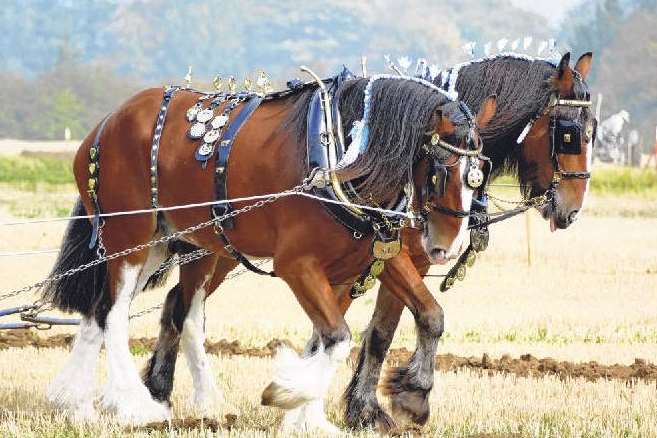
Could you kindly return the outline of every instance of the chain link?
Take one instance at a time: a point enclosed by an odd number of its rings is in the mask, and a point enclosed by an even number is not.
[[[282,192],[275,194],[239,209],[233,210],[223,215],[176,232],[170,235],[111,254],[100,257],[88,263],[50,277],[38,282],[0,295],[0,302],[5,300],[35,289],[39,289],[61,279],[72,276],[78,273],[106,262],[174,240],[184,235],[189,234],[221,222],[225,220],[264,206],[292,193],[299,193],[303,191],[303,184],[301,184]]]
[[[141,311],[129,316],[129,320],[137,319],[141,317],[151,313],[162,308],[164,304],[162,303],[145,309]],[[234,273],[227,276],[223,281],[227,281],[239,276],[249,271],[248,269],[242,268]],[[254,266],[259,267],[267,263],[270,260],[264,260],[254,263]],[[190,262],[194,260],[189,260],[182,262],[182,258],[179,264],[180,265]],[[208,254],[204,254],[203,256],[197,257],[200,258]]]
[[[540,206],[544,204],[548,201],[548,196],[545,194],[539,195],[528,199],[524,199],[519,201],[503,199],[495,196],[489,193],[486,194],[491,200],[512,205],[519,205],[531,207],[536,207]],[[505,210],[496,204],[498,208],[504,211]]]

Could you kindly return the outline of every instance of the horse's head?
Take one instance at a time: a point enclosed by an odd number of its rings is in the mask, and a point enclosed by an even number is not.
[[[573,69],[569,66],[570,54],[566,53],[562,58],[553,77],[549,80],[550,98],[543,112],[539,115],[525,139],[520,155],[520,167],[530,170],[520,173],[521,182],[529,188],[530,196],[536,196],[546,193],[550,200],[541,208],[543,217],[550,221],[551,229],[565,228],[573,223],[582,207],[588,189],[591,163],[597,123],[592,112],[589,88],[585,81],[591,67],[592,53],[587,53],[581,56]]]
[[[486,125],[496,112],[496,97],[490,96],[482,105],[475,121],[463,102],[450,102],[440,106],[435,109],[427,136],[424,159],[419,161],[415,173],[415,185],[419,192],[425,224],[421,241],[423,248],[432,264],[443,264],[458,255],[465,238],[473,192],[484,184],[485,176],[481,170],[484,165],[480,158],[481,146],[478,129]]]

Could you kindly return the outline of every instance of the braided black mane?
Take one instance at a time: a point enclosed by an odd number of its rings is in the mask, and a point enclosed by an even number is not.
[[[344,181],[349,180],[356,184],[356,189],[363,198],[382,204],[398,196],[406,182],[410,179],[413,166],[417,159],[435,110],[440,106],[443,116],[448,118],[457,127],[454,137],[459,138],[466,136],[469,128],[467,118],[457,102],[452,101],[444,94],[411,80],[393,79],[378,79],[372,86],[371,112],[368,123],[369,131],[369,140],[365,151],[355,162],[338,172],[339,178]],[[343,82],[336,94],[342,119],[342,126],[346,143],[350,142],[349,134],[354,123],[363,117],[364,91],[368,83],[368,77]],[[300,142],[305,144],[306,126],[306,117],[309,104],[316,87],[312,86],[304,90],[294,96],[294,104],[284,128]]]
[[[523,191],[529,190],[523,176],[526,170],[518,168],[520,150],[516,142],[527,123],[546,107],[552,94],[555,90],[552,80],[557,72],[557,67],[549,61],[537,59],[529,59],[510,55],[493,57],[467,63],[459,68],[455,86],[460,100],[464,101],[476,114],[481,105],[488,96],[493,94],[497,95],[497,109],[495,115],[488,125],[480,130],[480,135],[484,142],[484,154],[492,159],[494,174],[509,172],[518,175]],[[588,89],[584,81],[576,75],[575,82],[575,98],[583,98]],[[444,83],[445,77],[443,73],[434,80],[437,85]]]
[[[556,67],[546,61],[533,61],[510,57],[500,57],[463,66],[459,71],[456,86],[460,99],[464,101],[476,112],[487,97],[492,94],[497,95],[497,107],[496,114],[486,127],[479,131],[484,143],[484,154],[491,158],[494,172],[505,171],[518,172],[518,150],[516,140],[528,122],[547,105],[553,90],[550,80],[556,72]]]
[[[398,196],[406,182],[410,180],[413,168],[430,127],[430,122],[435,110],[441,105],[444,116],[448,117],[458,128],[455,136],[460,137],[467,133],[459,131],[468,129],[467,121],[457,102],[453,102],[444,94],[411,80],[391,79],[379,79],[374,82],[371,91],[371,108],[368,122],[369,136],[366,149],[353,163],[337,173],[342,180],[351,180],[358,178],[357,190],[361,196],[382,203]],[[363,103],[364,91],[370,79],[365,78],[345,82],[340,88],[336,96],[339,101],[344,135],[349,133],[354,123],[363,117]]]

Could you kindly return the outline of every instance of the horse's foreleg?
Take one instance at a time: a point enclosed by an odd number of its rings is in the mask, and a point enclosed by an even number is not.
[[[428,399],[429,393],[433,386],[434,374],[434,360],[438,342],[444,328],[444,315],[442,309],[423,282],[422,278],[408,255],[403,253],[386,263],[386,269],[381,277],[383,283],[390,284],[390,289],[395,295],[412,313],[416,322],[417,338],[416,349],[407,365],[389,370],[383,384],[383,392],[390,397],[393,414],[407,418],[418,424],[425,424],[429,417],[429,406]]]
[[[173,381],[182,330],[187,308],[183,304],[181,285],[177,283],[168,293],[164,303],[160,323],[160,333],[154,351],[145,368],[143,374],[144,383],[155,400],[166,403],[170,406],[170,397],[173,387]]]
[[[345,421],[351,428],[368,427],[374,427],[386,433],[394,427],[394,420],[383,410],[378,401],[376,392],[382,366],[388,349],[393,339],[403,308],[403,303],[382,284],[379,289],[372,319],[362,337],[362,343],[353,376],[344,394],[345,406]]]
[[[336,432],[336,428],[327,421],[323,410],[322,401],[337,368],[346,358],[349,352],[351,335],[332,289],[324,273],[310,260],[294,260],[276,264],[276,271],[291,287],[300,303],[312,321],[317,332],[319,342],[314,352],[306,357],[300,357],[292,350],[285,348],[279,349],[276,358],[274,379],[262,394],[262,404],[290,410],[309,404],[310,410],[297,410],[298,415],[286,416],[282,426],[284,430],[294,429],[298,430],[319,429],[330,432]]]
[[[321,418],[324,414],[324,398],[318,398],[293,409],[287,410],[283,420],[283,425],[290,425],[298,423],[308,418]],[[338,300],[341,313],[344,316],[353,300],[351,298],[349,293],[351,288],[350,284],[334,286],[333,292]],[[316,328],[313,328],[313,332],[311,337],[304,348],[303,357],[309,357],[316,353],[322,345],[320,333]]]

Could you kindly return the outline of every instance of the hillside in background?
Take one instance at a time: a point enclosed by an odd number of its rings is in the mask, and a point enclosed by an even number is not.
[[[77,1],[67,0],[29,0],[6,2],[0,10],[0,27],[5,32],[0,42],[0,137],[39,138],[60,138],[66,125],[78,139],[86,133],[99,119],[137,89],[169,82],[181,82],[189,64],[194,66],[194,80],[207,82],[216,74],[241,76],[261,68],[280,81],[298,75],[298,64],[307,64],[326,75],[345,64],[357,69],[361,55],[368,55],[370,71],[384,71],[383,55],[424,57],[442,67],[469,59],[461,48],[469,41],[479,42],[474,56],[482,56],[484,43],[504,38],[514,40],[531,34],[536,41],[528,53],[535,54],[537,41],[556,36],[561,52],[573,48],[575,57],[591,49],[596,55],[591,85],[605,94],[605,114],[626,107],[646,136],[657,121],[654,80],[657,76],[657,49],[655,0],[586,0],[567,15],[560,30],[549,27],[544,17],[514,7],[509,0],[410,0],[405,2],[329,0],[323,3],[267,0],[211,0],[184,5],[174,0]]]
[[[516,8],[507,0],[450,0],[439,2],[420,0],[397,2],[378,0],[359,2],[336,0],[309,2],[266,0],[211,0],[182,6],[177,0],[88,1],[78,2],[67,0],[27,0],[3,5],[0,17],[0,26],[5,32],[0,48],[3,54],[0,69],[33,76],[48,71],[57,61],[57,53],[65,45],[79,55],[82,62],[109,62],[121,73],[139,77],[146,81],[160,81],[181,77],[191,63],[200,76],[211,77],[215,74],[245,72],[264,67],[276,75],[295,69],[299,63],[309,63],[320,69],[333,70],[343,63],[355,63],[363,53],[382,66],[382,55],[386,53],[428,57],[438,63],[450,63],[462,59],[460,47],[468,41],[520,37],[528,34],[543,37],[551,34],[543,18]]]

